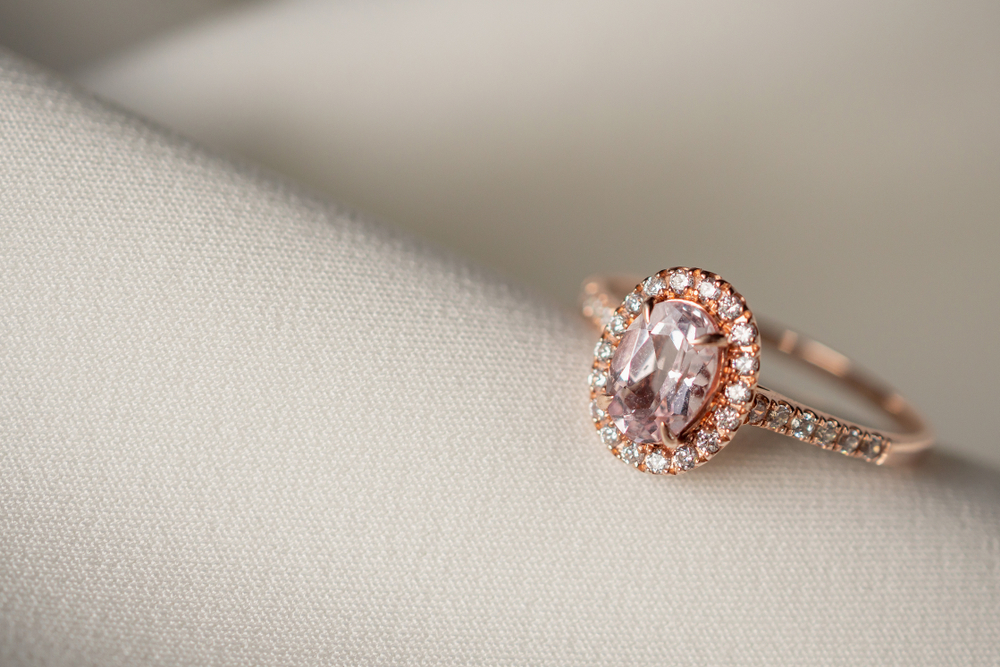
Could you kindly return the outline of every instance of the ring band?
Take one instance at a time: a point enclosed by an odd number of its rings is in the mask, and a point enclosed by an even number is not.
[[[641,471],[657,474],[679,474],[700,466],[718,454],[744,424],[780,433],[819,447],[879,465],[908,463],[933,444],[933,432],[918,412],[897,392],[867,375],[842,354],[793,331],[757,321],[742,296],[716,274],[696,268],[677,267],[653,275],[638,283],[630,277],[594,276],[584,282],[581,297],[582,313],[602,329],[590,376],[591,416],[602,440],[617,457]],[[830,377],[874,405],[898,425],[899,431],[876,429],[824,412],[757,384],[762,343]]]

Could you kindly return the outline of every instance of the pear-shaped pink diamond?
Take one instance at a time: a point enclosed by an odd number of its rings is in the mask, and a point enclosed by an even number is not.
[[[646,444],[661,444],[660,424],[664,426],[669,440],[676,441],[684,430],[698,417],[703,407],[716,390],[721,372],[723,351],[717,347],[692,344],[700,337],[720,331],[706,311],[694,303],[673,299],[659,302],[650,309],[648,321],[643,313],[635,318],[623,335],[610,364],[610,380],[605,390],[613,397],[607,412],[613,422],[622,433],[634,442]]]

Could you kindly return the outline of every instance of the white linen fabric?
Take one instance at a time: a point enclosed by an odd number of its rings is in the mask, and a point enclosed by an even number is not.
[[[643,476],[612,459],[588,423],[584,387],[594,335],[579,319],[468,265],[225,160],[91,99],[8,54],[0,57],[0,316],[0,663],[7,665],[333,665],[994,664],[1000,661],[1000,487],[996,473],[938,455],[920,470],[877,469],[764,433],[744,433],[713,464],[681,478]]]

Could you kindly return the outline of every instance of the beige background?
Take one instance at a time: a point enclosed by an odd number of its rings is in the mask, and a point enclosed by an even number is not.
[[[582,276],[595,271],[650,271],[676,264],[705,266],[734,281],[757,311],[797,326],[848,353],[899,386],[933,417],[946,447],[1000,466],[991,415],[1000,360],[987,343],[1000,328],[997,306],[1000,196],[1000,7],[995,3],[746,3],[576,2],[474,3],[437,0],[411,3],[279,2],[257,5],[174,32],[160,40],[77,71],[85,85],[205,142],[254,159],[366,212],[435,240],[569,306]]]

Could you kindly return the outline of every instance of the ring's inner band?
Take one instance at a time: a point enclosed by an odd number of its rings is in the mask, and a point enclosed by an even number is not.
[[[759,385],[756,390],[772,401],[786,402],[793,408],[815,412],[819,417],[835,419],[845,426],[858,428],[880,434],[892,444],[886,461],[893,463],[906,460],[912,455],[929,447],[933,442],[933,436],[929,427],[913,407],[896,391],[868,375],[842,354],[820,343],[791,330],[766,322],[755,316],[762,343],[813,369],[821,371],[852,391],[870,401],[900,426],[900,432],[890,432],[872,428],[831,415]],[[641,279],[634,276],[609,276],[588,280],[584,287],[584,313],[599,323],[609,312],[614,310]]]

